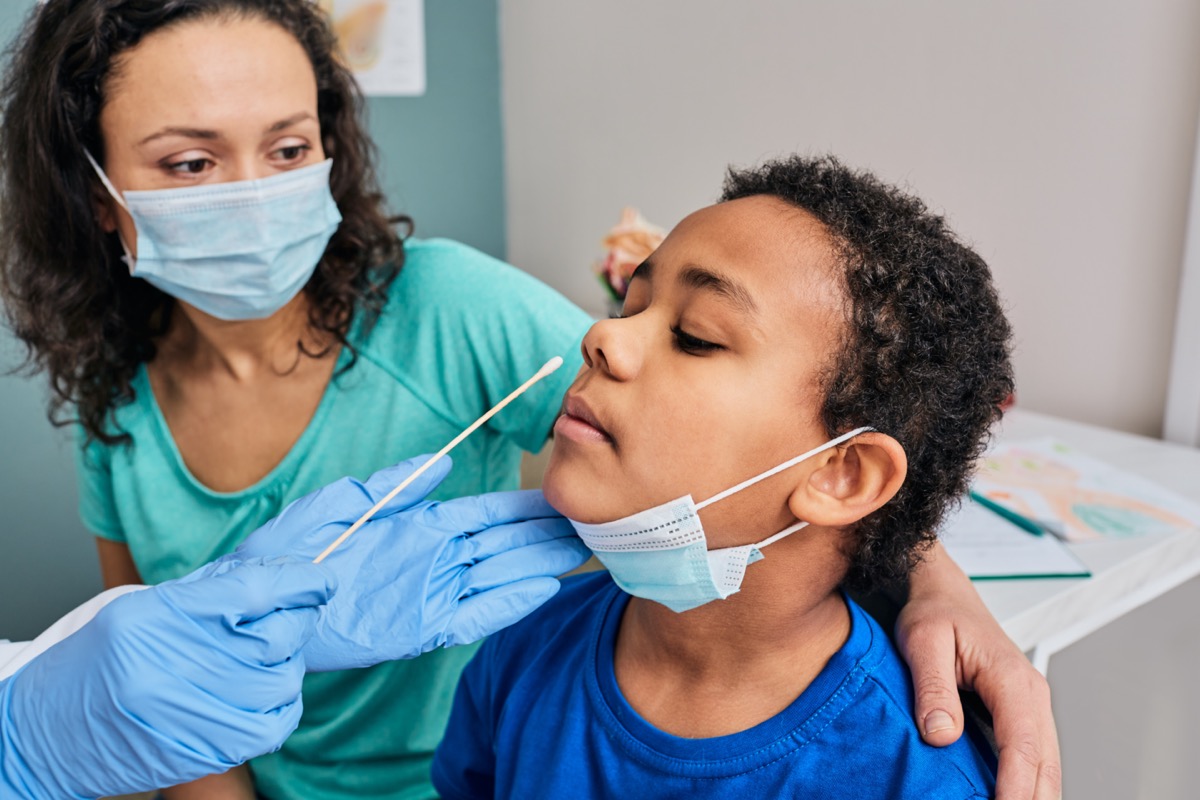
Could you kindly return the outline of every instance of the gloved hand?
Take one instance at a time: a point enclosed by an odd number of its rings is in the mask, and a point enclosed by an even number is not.
[[[300,694],[305,662],[296,652],[314,630],[319,608],[334,594],[336,580],[329,570],[294,558],[207,566],[187,577],[119,597],[100,611],[89,624],[40,655],[0,685],[0,787],[24,798],[77,798],[142,791],[172,785],[227,770],[255,756],[277,749],[298,724],[302,708]]]
[[[322,562],[338,574],[339,594],[322,612],[316,632],[303,651],[310,672],[366,667],[383,661],[414,657],[435,648],[471,643],[518,621],[558,592],[557,576],[582,564],[590,554],[566,521],[547,504],[540,491],[496,493],[441,502],[421,502],[451,470],[450,459],[441,459]],[[285,553],[311,560],[430,456],[421,456],[375,473],[365,483],[346,478],[290,504],[278,517],[250,535],[231,557],[236,559]]]

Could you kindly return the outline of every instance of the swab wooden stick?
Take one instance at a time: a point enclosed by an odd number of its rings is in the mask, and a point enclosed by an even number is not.
[[[543,365],[536,374],[489,410],[458,435],[387,494],[326,548],[320,555],[315,558],[313,563],[320,563],[398,494],[408,486],[431,466],[497,413],[543,378],[557,370],[563,363],[563,358],[556,356]]]

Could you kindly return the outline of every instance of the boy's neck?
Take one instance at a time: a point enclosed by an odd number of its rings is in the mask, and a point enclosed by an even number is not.
[[[741,592],[681,614],[650,601],[632,597],[622,617],[613,658],[616,679],[626,700],[653,726],[684,738],[709,738],[743,731],[782,712],[807,688],[850,635],[850,614],[836,586],[845,566],[839,553],[822,551],[820,537],[813,537],[806,542],[764,550],[765,560],[749,567]]]

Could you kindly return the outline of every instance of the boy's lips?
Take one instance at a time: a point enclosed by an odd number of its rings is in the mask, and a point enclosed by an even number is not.
[[[556,434],[575,441],[613,444],[614,440],[589,407],[579,396],[569,395],[564,400],[562,412],[554,427]]]

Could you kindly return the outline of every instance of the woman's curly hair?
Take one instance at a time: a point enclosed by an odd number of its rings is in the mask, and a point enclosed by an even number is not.
[[[721,201],[767,194],[809,212],[827,228],[834,241],[846,300],[844,340],[824,373],[822,417],[830,438],[866,424],[898,440],[908,458],[908,475],[898,494],[881,509],[856,524],[846,584],[857,590],[904,581],[925,548],[936,539],[935,530],[948,508],[966,493],[970,476],[1014,383],[1010,360],[1011,331],[984,260],[952,234],[943,217],[931,213],[922,202],[864,172],[849,169],[832,157],[792,157],[745,170],[729,170]]]
[[[52,0],[36,9],[12,47],[0,93],[0,285],[10,327],[26,345],[28,366],[50,374],[50,419],[60,425],[77,419],[89,438],[112,444],[129,439],[111,423],[114,409],[133,400],[132,381],[140,364],[156,357],[156,339],[168,329],[174,299],[128,273],[116,235],[103,232],[95,210],[96,178],[86,161],[85,150],[102,157],[104,149],[98,121],[116,58],[154,31],[186,21],[207,18],[258,18],[278,25],[298,39],[312,63],[318,88],[318,117],[326,156],[333,159],[330,187],[343,219],[304,291],[311,301],[309,324],[353,351],[345,337],[356,313],[370,326],[384,305],[387,289],[403,265],[403,243],[395,225],[412,226],[408,217],[388,217],[375,176],[375,150],[361,123],[362,100],[350,71],[336,58],[334,37],[326,18],[310,0]]]

